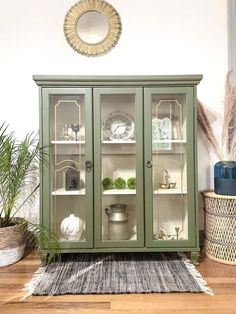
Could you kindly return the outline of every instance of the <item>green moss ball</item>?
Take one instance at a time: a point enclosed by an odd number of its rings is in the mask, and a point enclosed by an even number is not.
[[[129,189],[136,189],[136,178],[134,177],[132,177],[127,180],[127,185]]]
[[[119,177],[120,178],[117,178],[114,182],[116,188],[118,189],[122,189],[126,188],[126,182],[123,178]]]
[[[114,188],[114,183],[112,179],[113,178],[107,177],[105,177],[102,181],[103,188],[106,190],[109,190]]]

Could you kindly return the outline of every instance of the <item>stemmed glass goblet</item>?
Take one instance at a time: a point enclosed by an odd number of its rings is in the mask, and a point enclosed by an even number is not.
[[[71,128],[75,134],[75,140],[77,141],[78,140],[77,136],[77,132],[78,133],[80,129],[80,125],[78,124],[71,124]]]

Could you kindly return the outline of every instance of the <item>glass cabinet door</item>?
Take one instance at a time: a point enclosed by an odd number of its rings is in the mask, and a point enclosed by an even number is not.
[[[194,147],[195,143],[193,137],[195,125],[193,115],[193,94],[191,88],[147,88],[145,91],[145,120],[144,125],[145,141],[145,195],[146,199],[145,203],[146,217],[146,245],[150,247],[162,247],[189,246],[195,242],[195,235],[194,231],[195,225],[194,209],[195,203],[194,176],[195,172],[194,165]]]
[[[94,215],[95,229],[95,247],[140,247],[144,246],[143,225],[143,142],[142,131],[143,127],[142,104],[142,89],[128,88],[98,88],[94,90],[94,147],[95,169],[95,200],[94,205],[95,211]]]
[[[42,220],[44,224],[49,225],[58,236],[62,244],[62,248],[92,247],[92,217],[93,197],[92,138],[92,116],[91,93],[91,89],[50,89],[44,90],[43,99],[43,123],[41,136],[42,144],[48,151],[46,155],[47,160],[44,164],[44,168],[42,172],[43,195],[42,196],[43,215]]]

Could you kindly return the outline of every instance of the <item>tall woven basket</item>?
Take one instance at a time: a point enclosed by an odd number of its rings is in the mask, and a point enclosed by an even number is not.
[[[23,256],[25,247],[26,239],[27,222],[23,219],[19,218],[14,218],[16,224],[12,226],[0,228],[0,267],[6,266],[14,263],[21,259]]]
[[[205,192],[201,194],[203,194],[205,217],[205,253],[207,257],[213,260],[223,263],[227,264],[236,265],[236,196],[220,195],[216,194],[213,192]]]

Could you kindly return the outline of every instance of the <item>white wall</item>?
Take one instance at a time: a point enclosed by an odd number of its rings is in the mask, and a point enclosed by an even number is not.
[[[224,80],[227,68],[227,0],[148,0],[144,1],[130,0],[108,0],[120,14],[123,29],[118,45],[106,55],[101,57],[89,58],[76,53],[66,42],[63,31],[64,17],[69,8],[75,4],[75,0],[37,0],[6,1],[0,0],[0,88],[1,92],[0,111],[1,117],[0,122],[6,120],[17,133],[19,139],[27,132],[38,129],[38,89],[32,79],[32,74],[75,74],[79,75],[120,74],[203,74],[204,78],[198,89],[199,98],[206,104],[217,128],[222,111],[222,103],[224,91]],[[199,135],[199,189],[212,187],[212,166],[206,141]]]

